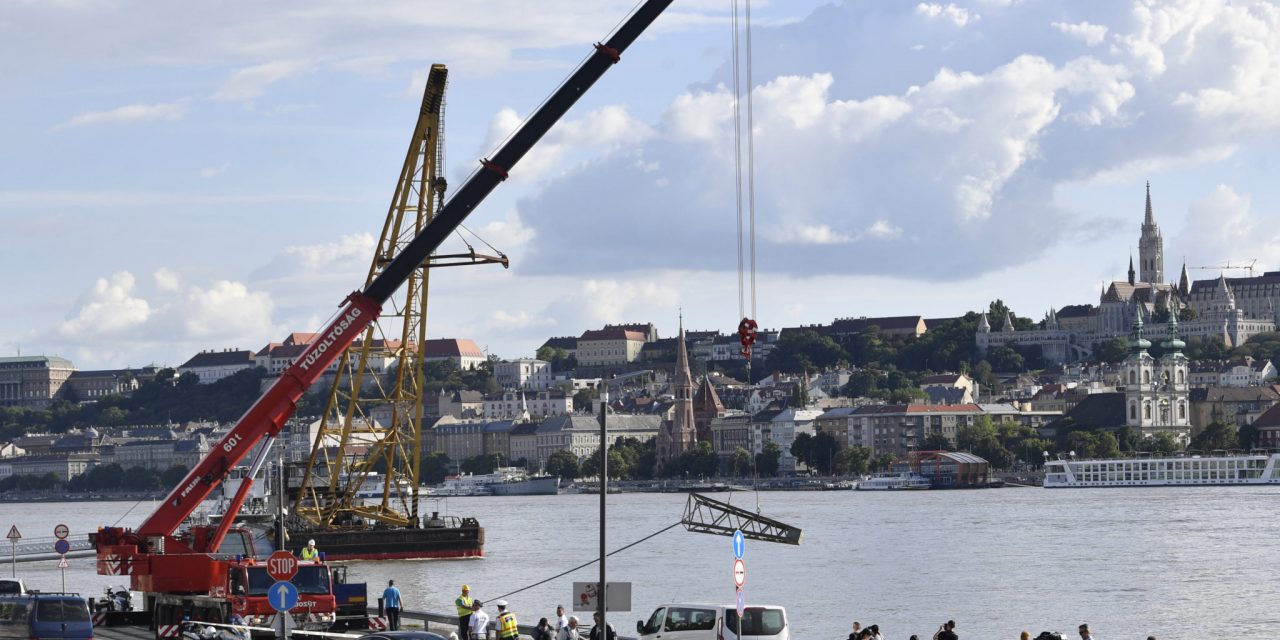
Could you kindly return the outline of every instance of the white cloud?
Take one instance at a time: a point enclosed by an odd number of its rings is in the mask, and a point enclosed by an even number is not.
[[[566,168],[565,164],[575,155],[587,150],[610,151],[636,144],[652,135],[652,129],[645,123],[631,116],[624,106],[612,105],[593,110],[581,118],[561,121],[553,127],[510,173],[513,181],[529,184],[539,182],[552,170]],[[513,109],[504,108],[494,117],[490,125],[489,148],[495,148],[517,129],[523,120]]]
[[[267,86],[309,70],[310,64],[299,60],[280,60],[260,64],[238,70],[219,87],[211,97],[216,100],[235,101],[248,101],[261,96]]]
[[[271,333],[273,303],[268,293],[251,291],[242,283],[222,280],[215,282],[210,288],[191,287],[186,295],[185,306],[181,312],[186,335],[192,338],[210,340],[226,340],[245,339],[262,340]]]
[[[153,272],[153,276],[157,289],[163,292],[176,292],[181,290],[182,282],[180,275],[171,269],[166,267],[162,267]]]
[[[215,177],[225,172],[230,166],[230,162],[227,162],[215,167],[215,166],[206,167],[199,172],[200,177],[205,178],[210,178]]]
[[[1050,26],[1067,35],[1080,40],[1090,47],[1096,46],[1102,43],[1109,29],[1104,25],[1092,24],[1087,21],[1076,23],[1054,22]]]
[[[963,27],[970,22],[975,22],[980,19],[980,15],[951,3],[944,5],[937,3],[922,3],[916,5],[915,12],[920,15],[930,18],[940,18],[949,20],[959,27]]]
[[[106,278],[98,278],[92,288],[81,296],[65,321],[59,325],[59,331],[62,336],[78,339],[124,334],[146,323],[152,312],[147,301],[134,295],[135,279],[131,273],[122,270]]]
[[[843,244],[851,242],[854,238],[847,234],[836,231],[824,224],[820,225],[808,225],[800,224],[781,229],[772,236],[776,242],[788,244]]]
[[[1241,195],[1228,185],[1220,184],[1209,194],[1192,202],[1187,211],[1185,227],[1176,240],[1178,246],[1193,248],[1192,266],[1245,262],[1254,258],[1264,265],[1280,265],[1280,231],[1274,223],[1275,215],[1262,215],[1252,210],[1252,199],[1247,195]]]
[[[107,111],[86,113],[73,117],[69,121],[55,126],[55,130],[102,124],[116,124],[146,122],[162,120],[170,121],[177,120],[183,117],[185,110],[185,102],[128,105]]]
[[[872,237],[882,239],[893,239],[901,236],[903,232],[901,228],[894,225],[886,220],[877,220],[867,229],[866,234]]]

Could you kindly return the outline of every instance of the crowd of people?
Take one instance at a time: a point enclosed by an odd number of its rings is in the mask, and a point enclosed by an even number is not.
[[[852,625],[852,631],[848,636],[848,640],[884,640],[885,636],[881,632],[879,626],[875,624],[865,627],[855,620]],[[955,620],[950,620],[940,625],[936,632],[931,636],[931,640],[958,640],[959,636],[956,630],[957,626]],[[1030,632],[1025,630],[1020,633],[1019,640],[1067,640],[1063,634],[1049,631],[1044,631],[1033,637]],[[1097,636],[1093,635],[1088,624],[1079,624],[1077,631],[1081,640],[1098,640]],[[920,635],[910,635],[909,640],[921,640]],[[1146,640],[1156,640],[1156,636],[1148,636]]]
[[[581,634],[579,617],[566,614],[563,606],[557,606],[554,623],[546,617],[540,618],[533,632],[533,640],[616,640],[617,636],[612,625],[605,625],[602,631],[598,612],[593,614],[594,625],[586,635]],[[485,610],[485,603],[471,597],[469,585],[462,585],[459,597],[455,599],[455,607],[458,618],[458,630],[454,635],[459,640],[487,640],[490,617]],[[506,600],[498,600],[493,603],[497,612],[497,640],[517,640],[519,636],[518,623],[514,612],[510,611]],[[398,611],[397,620],[392,630],[398,629]],[[395,598],[399,601],[398,590]]]
[[[585,636],[581,634],[579,617],[566,614],[564,606],[557,606],[554,620],[544,617],[540,618],[532,633],[532,640],[618,640],[612,625],[606,625],[602,634],[599,613],[593,613],[593,626]],[[451,635],[451,640],[487,640],[490,620],[484,603],[471,597],[469,585],[462,585],[460,595],[454,602],[458,618],[458,631]],[[497,615],[497,640],[519,640],[517,619],[505,600],[494,601]],[[382,596],[390,630],[398,630],[400,625],[401,594],[392,579]],[[860,622],[854,621],[847,640],[886,640],[877,623],[864,627]],[[959,640],[956,621],[948,619],[930,636],[930,640]],[[1066,640],[1065,636],[1057,632],[1044,631],[1035,636],[1024,630],[1018,640]],[[1080,640],[1098,640],[1086,622],[1077,627]],[[922,640],[920,635],[912,634],[908,640]],[[1156,636],[1148,636],[1146,640],[1156,640]]]

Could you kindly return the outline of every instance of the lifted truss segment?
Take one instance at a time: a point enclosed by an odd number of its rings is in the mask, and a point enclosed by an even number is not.
[[[763,541],[797,545],[801,544],[802,530],[786,524],[707,497],[696,493],[691,493],[688,498],[682,523],[688,531],[730,536],[737,530],[741,530],[746,538]]]

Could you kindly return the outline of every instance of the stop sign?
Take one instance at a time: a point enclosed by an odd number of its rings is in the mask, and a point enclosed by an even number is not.
[[[279,550],[272,553],[267,562],[267,570],[270,577],[277,581],[289,581],[296,573],[298,569],[298,561],[292,553],[286,550]]]

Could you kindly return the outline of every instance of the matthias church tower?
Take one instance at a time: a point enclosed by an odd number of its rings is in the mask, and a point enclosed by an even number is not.
[[[1159,228],[1154,221],[1150,191],[1150,182],[1147,186],[1145,215],[1144,222],[1141,227],[1141,234],[1139,242],[1140,272],[1140,281],[1152,284],[1159,284],[1164,282],[1164,270],[1163,243]]]

